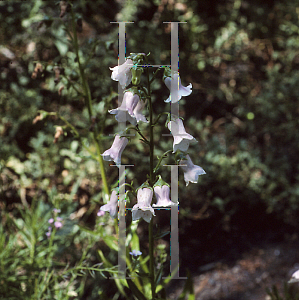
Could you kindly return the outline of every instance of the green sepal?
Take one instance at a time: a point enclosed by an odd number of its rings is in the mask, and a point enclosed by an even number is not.
[[[177,150],[175,154],[175,160],[178,165],[180,161],[183,160],[187,160],[187,157],[186,157],[188,153],[187,152],[183,152],[179,150]]]
[[[132,84],[136,86],[137,84],[138,86],[140,82],[140,78],[143,72],[143,68],[142,67],[138,67],[135,65],[131,68],[132,78]]]
[[[168,123],[171,121],[176,121],[179,117],[179,119],[183,120],[185,119],[176,115],[172,114],[169,113],[166,120],[165,125],[165,127],[169,128],[168,127]]]
[[[166,120],[165,125],[165,127],[169,128],[168,127],[168,123],[171,121],[176,121],[179,117],[176,115],[169,113]]]
[[[147,188],[151,189],[153,192],[153,189],[149,184],[147,180],[146,182],[144,182],[141,186],[136,189],[136,193],[139,189]]]
[[[171,78],[172,77],[172,73],[170,68],[169,67],[165,67],[164,70],[163,76],[163,80],[164,82],[166,78],[169,77]]]
[[[136,65],[143,64],[145,56],[145,53],[130,53],[130,54],[127,58],[127,59],[131,59],[132,60],[134,65]]]
[[[162,175],[158,175],[158,179],[154,185],[155,188],[156,186],[163,187],[161,186],[165,185],[169,187],[171,186],[163,180],[161,176]]]

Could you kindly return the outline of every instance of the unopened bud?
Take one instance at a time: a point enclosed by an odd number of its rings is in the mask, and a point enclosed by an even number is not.
[[[131,68],[132,76],[132,84],[134,85],[138,85],[140,83],[140,79],[141,75],[143,72],[143,68],[139,67],[133,67]]]

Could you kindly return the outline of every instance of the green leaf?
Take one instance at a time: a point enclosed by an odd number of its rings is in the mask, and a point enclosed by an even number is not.
[[[171,232],[169,231],[166,232],[158,233],[154,236],[154,239],[160,239],[169,234]]]
[[[139,300],[148,300],[143,294],[137,287],[134,282],[131,279],[127,279],[127,282],[130,289],[133,293],[138,299]]]
[[[163,272],[163,265],[160,266],[162,267],[158,270],[155,281],[155,286],[157,287],[161,280]]]
[[[132,235],[131,246],[131,248],[135,250],[140,251],[139,242],[139,238],[136,232],[135,231]]]
[[[118,251],[118,247],[117,240],[114,236],[107,236],[103,237],[104,242],[106,243],[109,248],[113,250]]]
[[[179,300],[184,300],[186,296],[187,295],[189,294],[188,300],[195,300],[195,296],[194,293],[192,277],[188,269],[187,272],[187,279],[184,288],[183,292],[178,299]]]
[[[136,274],[141,277],[145,278],[149,278],[151,276],[147,273],[146,273],[142,270],[138,271],[140,272],[136,271],[135,272]]]

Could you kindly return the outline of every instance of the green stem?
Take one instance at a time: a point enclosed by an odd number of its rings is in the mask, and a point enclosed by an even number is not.
[[[72,21],[73,33],[74,37],[73,38],[73,43],[77,60],[78,64],[83,87],[85,96],[85,103],[88,109],[89,116],[90,122],[91,122],[93,118],[92,107],[92,102],[90,89],[85,75],[84,69],[81,63],[79,53],[78,41],[75,21],[75,17],[72,5],[71,6]],[[95,142],[98,159],[100,166],[100,171],[102,179],[104,190],[106,195],[110,195],[110,189],[109,189],[104,166],[104,162],[102,157],[101,155],[102,151],[101,146],[97,138],[98,136],[98,131],[97,126],[94,127],[93,136],[94,142]]]
[[[154,180],[154,152],[153,125],[153,110],[151,98],[151,91],[149,75],[149,69],[147,66],[147,75],[149,106],[150,128],[150,181],[150,185],[153,186]],[[153,218],[152,218],[149,224],[149,245],[150,267],[150,278],[152,295],[152,299],[155,299],[155,293],[156,289],[155,284],[154,263],[154,248],[153,227]],[[146,56],[146,62],[148,65],[148,60]]]
[[[157,118],[153,124],[154,125],[156,125],[158,122],[161,116],[166,114],[167,115],[171,114],[168,112],[163,112],[159,114]]]
[[[163,69],[163,67],[159,67],[154,73],[152,79],[151,77],[150,84],[155,80],[153,79],[155,79],[158,72]]]
[[[62,116],[58,113],[56,113],[57,117],[61,119],[67,126],[71,128],[71,129],[75,135],[76,138],[80,138],[80,136],[78,132],[75,127]]]
[[[138,133],[142,138],[141,140],[145,143],[149,145],[150,145],[150,143],[146,138],[141,132],[137,124],[136,127],[130,127],[126,128],[126,132],[127,132],[131,129],[137,131]]]
[[[167,151],[160,157],[158,162],[154,170],[154,173],[156,173],[159,168],[160,165],[163,159],[166,158],[168,153],[172,152],[172,150],[169,150]]]

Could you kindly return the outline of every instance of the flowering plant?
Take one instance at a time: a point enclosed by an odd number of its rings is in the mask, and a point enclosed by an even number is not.
[[[193,164],[187,152],[189,145],[197,142],[193,136],[186,132],[182,121],[178,115],[174,115],[166,112],[161,114],[157,117],[156,122],[153,121],[154,114],[151,96],[151,84],[156,77],[159,71],[164,71],[164,81],[167,88],[171,91],[171,95],[165,102],[177,103],[183,96],[187,96],[191,94],[192,83],[185,87],[181,84],[181,80],[178,73],[172,73],[168,67],[159,67],[150,80],[149,67],[144,67],[147,77],[147,86],[140,85],[141,77],[143,72],[142,65],[148,66],[148,56],[143,53],[131,54],[124,63],[118,66],[111,68],[112,72],[111,77],[113,80],[118,81],[125,90],[122,103],[118,108],[109,110],[109,114],[114,114],[118,122],[129,122],[132,126],[117,134],[111,148],[105,151],[102,155],[104,159],[109,161],[113,160],[119,168],[121,165],[121,154],[128,142],[127,133],[134,129],[140,136],[140,140],[149,146],[149,168],[148,179],[140,186],[136,189],[131,185],[124,183],[125,186],[129,186],[131,191],[137,195],[137,202],[131,209],[133,222],[138,221],[142,219],[149,224],[149,257],[150,261],[149,274],[151,295],[151,299],[155,299],[156,295],[157,275],[154,266],[153,223],[155,215],[154,207],[175,207],[179,203],[170,201],[170,187],[157,172],[162,161],[172,151],[175,155],[179,154],[180,159],[174,158],[184,172],[184,177],[187,187],[190,182],[194,183],[198,181],[198,176],[206,173],[202,168]],[[159,159],[154,168],[154,153],[155,149],[154,140],[154,131],[162,114],[168,114],[166,124],[173,137],[173,149],[165,152]],[[109,203],[102,206],[101,210],[109,211],[111,216],[116,218],[116,193],[114,190],[111,197],[114,201],[110,200]],[[141,299],[145,299],[140,290],[131,282],[127,281],[134,294]],[[139,128],[138,123],[141,121],[145,123],[149,123],[149,133],[148,135]],[[149,122],[145,117],[142,111],[146,103],[148,103]],[[133,250],[130,254],[135,256],[143,254],[138,250]],[[172,80],[178,88],[172,94]],[[156,203],[154,205],[154,195],[156,199]],[[119,211],[121,211],[121,204],[119,204]],[[134,270],[136,266],[134,262]]]

